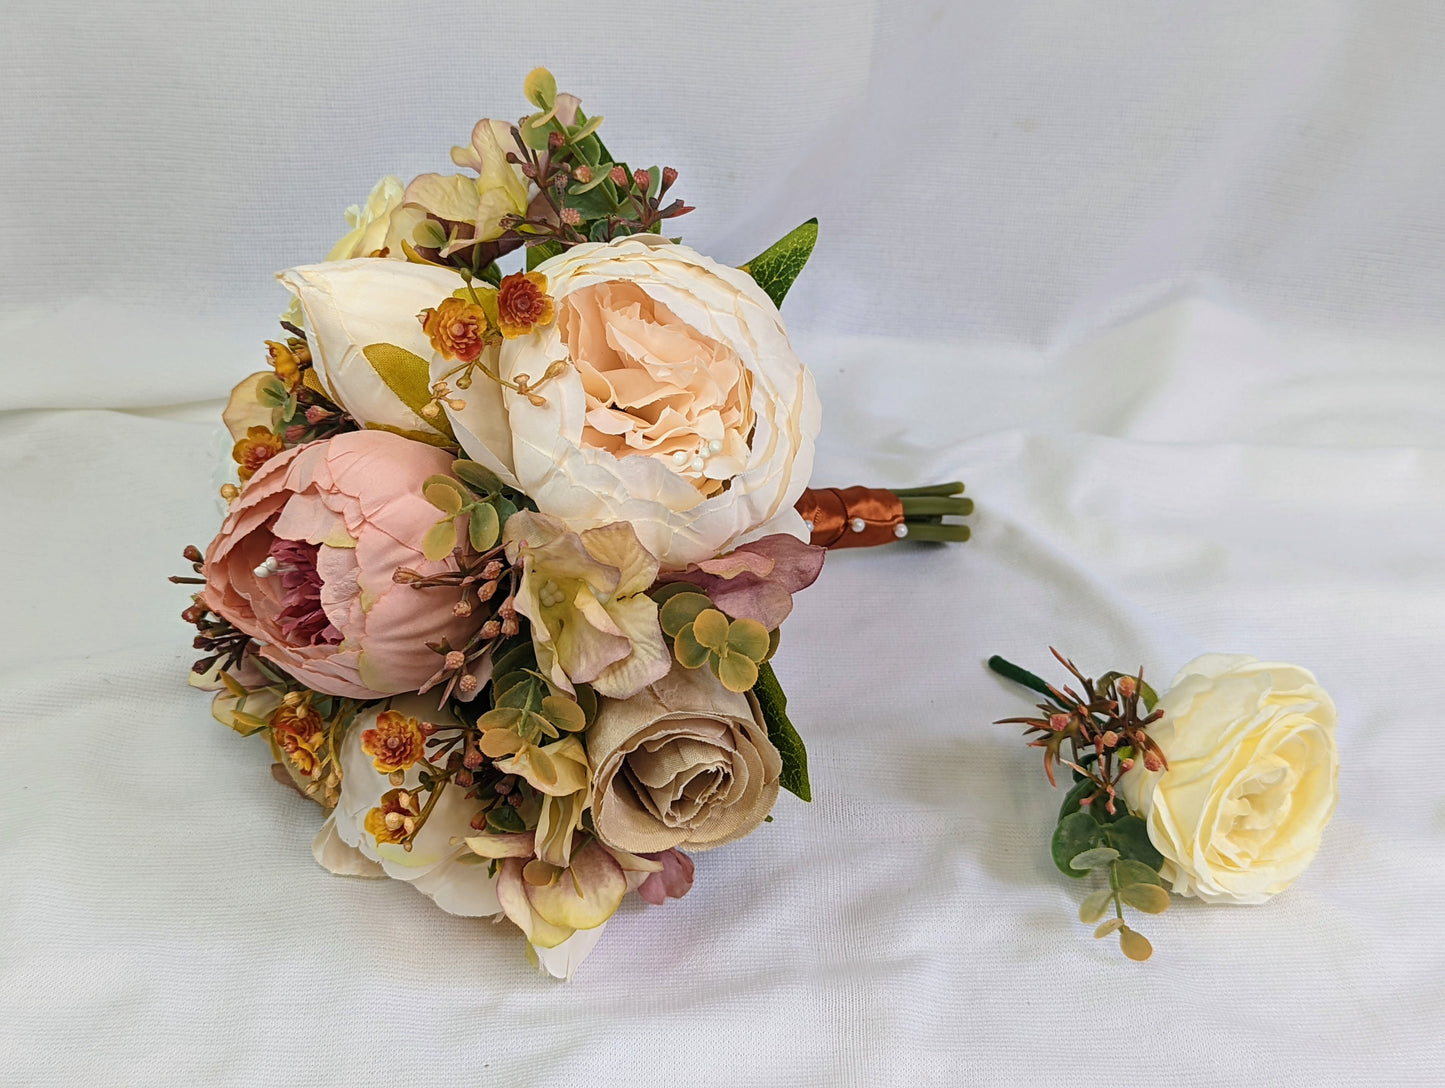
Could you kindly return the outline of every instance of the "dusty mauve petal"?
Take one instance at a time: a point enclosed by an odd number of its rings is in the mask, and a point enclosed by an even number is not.
[[[649,874],[637,890],[639,895],[649,904],[660,905],[668,898],[683,898],[691,889],[694,882],[694,863],[688,855],[676,849],[672,849],[660,853],[645,855],[649,860],[661,861],[663,868],[660,872]]]
[[[826,551],[785,534],[775,534],[739,546],[728,555],[690,565],[683,571],[667,575],[665,580],[686,582],[700,587],[719,609],[734,618],[755,619],[770,630],[776,629],[791,612],[793,594],[812,584],[821,572]]]

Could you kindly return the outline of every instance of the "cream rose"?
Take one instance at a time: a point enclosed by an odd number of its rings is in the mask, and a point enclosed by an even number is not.
[[[1312,861],[1336,803],[1338,760],[1334,739],[1336,707],[1311,673],[1294,665],[1261,662],[1249,656],[1210,654],[1185,665],[1157,706],[1165,717],[1148,730],[1168,758],[1167,769],[1151,773],[1140,761],[1121,778],[1121,789],[1131,812],[1145,819],[1152,842],[1166,858],[1162,874],[1176,892],[1212,902],[1260,903],[1288,887]]]
[[[709,671],[676,669],[629,700],[603,700],[585,739],[593,765],[593,818],[599,836],[611,846],[636,853],[653,853],[680,846],[702,851],[741,838],[755,829],[769,813],[778,797],[781,760],[749,697],[728,691]]]
[[[740,542],[780,532],[807,539],[800,516],[792,509],[809,478],[821,413],[812,377],[793,352],[776,308],[751,277],[663,239],[643,234],[610,243],[581,244],[537,266],[555,302],[556,319],[528,334],[503,341],[496,365],[508,382],[524,374],[534,386],[556,360],[570,365],[539,387],[542,404],[485,380],[456,395],[466,406],[447,411],[465,451],[532,497],[539,509],[578,530],[627,521],[666,570],[712,558]],[[439,380],[452,365],[437,358],[431,376]]]
[[[449,269],[398,261],[358,258],[297,267],[278,273],[278,278],[299,300],[316,374],[328,396],[363,425],[402,433],[414,438],[451,441],[436,424],[419,413],[429,396],[429,370],[434,350],[416,315],[437,304],[464,284],[459,274]],[[370,353],[375,345],[392,345],[403,352]]]
[[[404,188],[399,178],[389,175],[379,180],[370,193],[364,205],[354,205],[347,209],[346,218],[352,229],[336,243],[326,257],[326,261],[338,261],[363,257],[382,257],[405,260],[402,241],[411,242],[414,229],[427,215],[420,208],[402,207]]]

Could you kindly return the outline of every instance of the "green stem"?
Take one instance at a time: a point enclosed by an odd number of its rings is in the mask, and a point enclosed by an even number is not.
[[[966,525],[939,523],[917,522],[907,521],[908,533],[907,540],[915,542],[965,542],[971,537],[971,529]]]
[[[1052,699],[1053,693],[1048,684],[1038,676],[1010,662],[998,655],[988,658],[987,666],[993,671],[1019,684]]]
[[[954,496],[962,494],[965,490],[965,484],[961,482],[952,482],[943,484],[903,489],[894,489],[894,493],[900,497]]]
[[[967,516],[974,512],[974,501],[968,498],[929,496],[900,496],[906,519],[921,516]]]

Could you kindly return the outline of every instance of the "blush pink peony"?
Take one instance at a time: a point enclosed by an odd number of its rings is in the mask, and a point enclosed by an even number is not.
[[[331,695],[370,699],[418,689],[438,670],[440,658],[426,643],[445,639],[458,647],[476,630],[481,617],[455,617],[444,588],[418,589],[392,581],[395,570],[406,567],[426,575],[446,569],[446,563],[427,561],[420,550],[424,533],[437,521],[438,511],[422,497],[422,484],[430,475],[449,474],[452,456],[439,449],[383,431],[358,431],[289,450],[267,461],[246,485],[205,554],[206,606],[260,642],[259,652],[310,688]],[[275,572],[262,576],[269,558]]]

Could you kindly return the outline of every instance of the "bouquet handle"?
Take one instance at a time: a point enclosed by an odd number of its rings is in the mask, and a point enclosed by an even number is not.
[[[957,482],[925,487],[895,490],[857,486],[845,488],[807,488],[795,506],[811,530],[810,544],[832,550],[890,544],[905,540],[936,542],[962,542],[970,538],[970,528],[946,519],[964,517],[974,512],[973,500],[963,497],[964,483]]]

